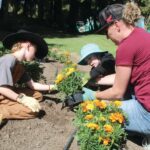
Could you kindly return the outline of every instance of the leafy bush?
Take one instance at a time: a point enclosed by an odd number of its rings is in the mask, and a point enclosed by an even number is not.
[[[23,63],[26,69],[26,70],[29,74],[32,79],[37,82],[40,80],[44,80],[45,81],[46,80],[44,76],[43,75],[43,69],[44,69],[40,64],[40,63],[36,61],[31,61],[33,62],[25,62]]]
[[[76,136],[77,140],[79,143],[81,150],[116,150],[120,149],[122,145],[124,140],[126,139],[126,135],[124,127],[124,125],[126,118],[124,114],[120,108],[119,107],[122,103],[119,101],[110,102],[98,100],[93,100],[95,101],[86,101],[82,103],[77,107],[76,112],[76,116],[74,122],[74,123],[77,128],[77,132]]]
[[[46,80],[46,79],[43,75],[43,69],[44,69],[40,64],[40,63],[36,61],[31,61],[33,62],[23,62],[23,64],[25,68],[26,72],[28,72],[29,76],[36,82],[40,82],[43,81],[45,84]],[[24,83],[20,82],[18,84],[17,82],[15,86],[20,87],[24,87],[28,86]]]

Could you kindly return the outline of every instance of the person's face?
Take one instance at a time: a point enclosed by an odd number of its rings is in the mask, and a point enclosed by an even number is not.
[[[26,43],[22,43],[23,48],[27,49],[25,51],[25,55],[24,56],[26,61],[31,61],[35,58],[35,54],[37,49],[35,45],[29,42],[24,42]]]
[[[95,56],[90,56],[92,57],[89,57],[87,61],[88,65],[92,66],[93,67],[97,67],[101,62],[102,61]]]
[[[112,40],[116,45],[119,43],[119,34],[118,34],[120,30],[119,29],[118,25],[118,21],[115,21],[115,22],[109,25],[105,30],[107,38]]]

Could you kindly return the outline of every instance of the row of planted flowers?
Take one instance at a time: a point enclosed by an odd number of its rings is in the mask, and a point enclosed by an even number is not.
[[[80,147],[81,150],[117,150],[121,149],[121,147],[126,138],[126,133],[124,128],[124,124],[126,119],[125,115],[119,107],[122,103],[119,101],[110,102],[97,100],[92,100],[94,101],[86,101],[79,105],[77,109],[76,110],[76,116],[74,122],[78,130],[77,129],[77,134],[76,136],[79,143]]]
[[[77,132],[76,137],[81,150],[119,150],[126,139],[126,133],[124,128],[124,124],[126,120],[125,114],[122,111],[119,107],[120,107],[121,103],[121,101],[113,101],[95,100],[91,101],[87,100],[79,105],[75,108],[75,115],[74,124],[77,128]],[[71,95],[78,91],[81,91],[84,84],[84,78],[85,80],[84,74],[80,72],[77,68],[77,65],[71,62],[66,64],[65,63],[64,69],[60,72],[56,78],[55,82],[58,86],[58,90],[66,95],[66,96]]]

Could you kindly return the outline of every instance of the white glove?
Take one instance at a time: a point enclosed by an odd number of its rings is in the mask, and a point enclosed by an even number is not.
[[[34,112],[39,112],[41,108],[41,107],[38,101],[32,97],[26,96],[26,95],[21,93],[21,95],[20,93],[17,99],[17,101],[25,106],[26,106],[32,110]]]
[[[56,84],[50,84],[49,87],[50,92],[51,91],[55,91],[59,89],[58,88]]]

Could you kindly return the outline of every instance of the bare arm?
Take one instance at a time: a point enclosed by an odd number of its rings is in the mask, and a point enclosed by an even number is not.
[[[50,85],[43,84],[36,82],[33,81],[33,80],[29,80],[31,81],[27,82],[28,87],[34,90],[43,91],[49,91],[50,87]]]
[[[115,78],[115,74],[110,74],[112,75],[108,75],[98,79],[97,82],[97,84],[102,85],[113,85],[114,83]]]
[[[8,87],[3,87],[5,86],[1,87],[0,88],[0,94],[1,94],[6,97],[15,101],[16,101],[16,100],[18,96],[18,94],[16,93]]]
[[[100,91],[96,92],[96,98],[101,99],[118,99],[122,98],[125,92],[128,85],[129,80],[131,75],[131,67],[121,66],[117,66],[116,69],[116,73],[115,80],[113,86],[113,87],[101,92]]]

